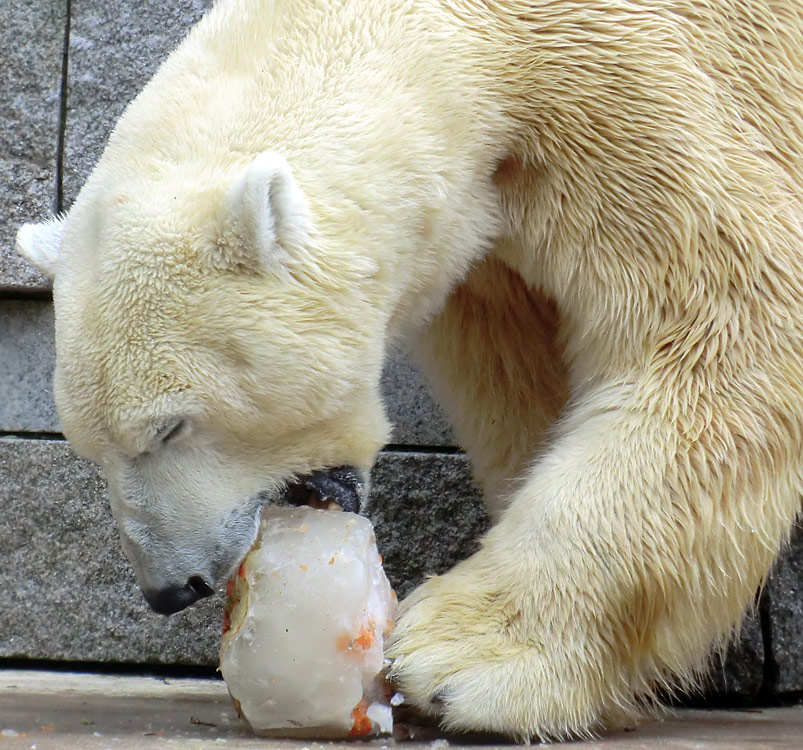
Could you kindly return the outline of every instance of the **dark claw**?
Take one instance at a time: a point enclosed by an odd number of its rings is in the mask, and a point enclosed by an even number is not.
[[[360,509],[364,486],[360,472],[353,467],[341,466],[332,469],[315,471],[308,475],[298,477],[295,482],[288,487],[285,497],[289,504],[298,506],[309,505],[325,507],[330,503],[337,503],[344,511],[358,513]]]
[[[430,705],[440,710],[442,709],[446,702],[445,692],[439,691],[431,696],[429,700]]]

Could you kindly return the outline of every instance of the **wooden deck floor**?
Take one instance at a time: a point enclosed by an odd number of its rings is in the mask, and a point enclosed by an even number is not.
[[[223,683],[210,680],[112,676],[88,674],[15,670],[0,672],[0,750],[235,750],[356,750],[389,750],[398,744],[400,750],[459,750],[478,747],[476,739],[433,737],[431,731],[419,738],[398,743],[389,738],[345,743],[331,742],[263,739],[252,736],[235,715]],[[595,750],[803,750],[803,706],[739,711],[683,710],[664,720],[647,722],[635,730],[594,741],[566,743],[565,747]],[[481,745],[486,750],[511,746],[490,742]]]

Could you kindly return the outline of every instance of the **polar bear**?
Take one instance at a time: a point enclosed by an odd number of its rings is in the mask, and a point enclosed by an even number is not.
[[[581,735],[629,720],[663,689],[691,681],[712,645],[727,636],[765,576],[798,511],[803,479],[803,19],[796,0],[549,1],[545,0],[221,0],[192,31],[122,116],[99,163],[66,217],[19,230],[18,250],[53,277],[57,328],[56,400],[65,433],[79,453],[103,465],[124,545],[146,597],[160,611],[180,609],[218,585],[252,543],[258,509],[296,478],[321,474],[343,466],[365,475],[389,433],[378,386],[383,358],[392,342],[406,341],[416,351],[472,460],[495,522],[478,552],[448,573],[428,580],[407,599],[388,652],[404,695],[454,729],[496,730],[520,739]]]

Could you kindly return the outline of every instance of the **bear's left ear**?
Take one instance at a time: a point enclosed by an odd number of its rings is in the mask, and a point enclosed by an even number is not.
[[[245,247],[232,248],[237,254],[244,253],[255,265],[264,269],[274,268],[288,259],[293,248],[303,246],[308,241],[311,224],[307,202],[285,158],[276,152],[268,151],[259,155],[235,181],[229,192],[227,203],[229,229],[233,231],[239,242],[244,243]]]
[[[55,277],[60,244],[64,229],[64,217],[57,217],[49,221],[36,224],[25,224],[17,232],[15,244],[16,251],[34,265],[47,277],[51,279]]]

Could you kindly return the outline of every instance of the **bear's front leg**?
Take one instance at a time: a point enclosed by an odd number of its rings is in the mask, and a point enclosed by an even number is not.
[[[692,437],[654,403],[654,389],[619,384],[599,389],[571,407],[550,448],[532,468],[499,523],[490,531],[480,551],[445,575],[428,580],[406,601],[388,654],[393,660],[392,674],[407,698],[419,707],[441,714],[447,729],[500,731],[521,740],[581,735],[627,721],[653,700],[656,687],[683,684],[703,665],[713,640],[727,636],[755,592],[795,514],[798,466],[789,452],[779,453],[771,473],[765,465],[769,433],[748,438],[729,429],[733,411],[711,419],[703,431]]]

